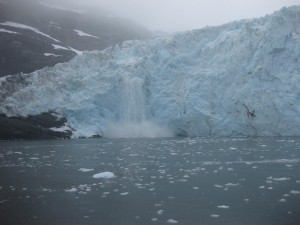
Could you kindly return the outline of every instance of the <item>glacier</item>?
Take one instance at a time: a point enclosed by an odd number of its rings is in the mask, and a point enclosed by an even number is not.
[[[174,135],[193,136],[279,136],[300,135],[300,6],[291,6],[261,18],[237,21],[215,27],[209,27],[141,41],[127,41],[101,51],[85,52],[68,62],[27,74],[12,75],[0,78],[0,113],[10,116],[21,116],[36,115],[46,112],[54,112],[68,120],[68,127],[72,128],[73,137],[90,137],[94,135],[117,137],[154,136],[170,136]]]

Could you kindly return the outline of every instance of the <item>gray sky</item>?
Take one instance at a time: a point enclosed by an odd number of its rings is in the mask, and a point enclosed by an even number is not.
[[[206,26],[220,25],[227,22],[244,18],[251,18],[263,16],[272,12],[278,10],[284,6],[295,5],[300,5],[300,0],[62,0],[59,2],[66,1],[77,2],[83,4],[94,4],[99,6],[102,8],[112,12],[116,16],[128,18],[142,25],[151,30],[174,31],[180,31],[200,28]]]

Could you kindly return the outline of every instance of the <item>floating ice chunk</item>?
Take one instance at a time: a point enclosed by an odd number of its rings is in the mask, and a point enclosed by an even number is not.
[[[219,188],[223,188],[223,186],[221,185],[216,184],[215,186],[214,184],[214,187]]]
[[[103,172],[92,175],[94,176],[92,177],[97,179],[100,178],[107,179],[114,178],[115,177],[114,173],[110,172],[106,171],[108,172]]]
[[[285,181],[290,180],[290,178],[284,177],[280,178],[273,178],[274,181]]]
[[[0,204],[4,204],[5,202],[9,202],[9,200],[2,200],[1,199]]]
[[[34,160],[38,160],[40,158],[36,157],[32,157],[29,159]]]
[[[155,222],[159,219],[155,218],[150,219],[154,222]]]
[[[167,220],[167,223],[173,224],[177,224],[178,222],[178,221],[171,218]]]
[[[293,190],[289,192],[292,194],[300,194],[300,191],[296,190]]]
[[[73,188],[69,189],[65,189],[65,192],[77,192],[77,189],[76,188]]]
[[[124,196],[129,194],[129,192],[122,192],[124,193],[120,193],[120,195]]]
[[[198,190],[199,188],[200,187],[195,187],[197,186],[193,187],[194,190]]]
[[[258,188],[262,189],[265,189],[265,186],[261,186]]]
[[[286,202],[288,200],[284,199],[280,199],[279,202]]]
[[[215,214],[211,214],[210,217],[215,218],[217,218],[221,216],[216,214]]]
[[[86,191],[85,192],[91,191],[91,187],[87,184],[81,184],[77,187],[82,191]]]
[[[162,215],[164,211],[165,210],[158,210],[157,213],[158,215]]]
[[[18,154],[22,155],[24,153],[20,152],[14,152],[14,154]]]
[[[94,169],[83,168],[79,168],[81,169],[77,169],[82,172],[87,172],[94,171]]]
[[[230,208],[230,206],[222,205],[218,206],[217,207],[221,209],[226,209]]]
[[[229,183],[225,184],[225,186],[239,186],[241,184],[237,183]]]

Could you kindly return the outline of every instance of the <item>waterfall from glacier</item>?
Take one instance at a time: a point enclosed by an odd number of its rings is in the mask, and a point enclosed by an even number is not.
[[[122,117],[123,122],[132,122],[136,123],[143,122],[145,119],[145,102],[144,83],[142,79],[137,77],[124,77],[122,80],[122,97],[121,95],[122,101],[122,108],[123,112]]]
[[[144,82],[142,78],[136,77],[123,76],[120,85],[120,116],[119,121],[110,124],[104,133],[104,137],[119,138],[128,138],[151,137],[169,137],[173,136],[172,131],[166,127],[160,126],[146,119],[146,108],[145,93]]]

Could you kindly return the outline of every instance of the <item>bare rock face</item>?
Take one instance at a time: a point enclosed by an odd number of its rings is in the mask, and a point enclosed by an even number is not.
[[[42,4],[41,1],[27,0],[25,1],[15,0],[9,1],[0,1],[0,77],[18,73],[29,73],[47,66],[51,67],[58,63],[66,62],[83,51],[101,50],[115,44],[126,40],[137,39],[143,39],[150,36],[150,33],[145,29],[130,22],[125,22],[121,19],[109,17],[105,12],[98,10],[94,13],[91,9],[77,10],[65,9],[54,5]]]
[[[60,127],[66,126],[67,120],[64,118],[58,118],[55,114],[49,113],[41,113],[43,114],[33,116],[23,117],[19,116],[15,117],[7,117],[6,115],[0,114],[0,139],[3,140],[26,139],[63,139],[70,138],[72,134],[71,129],[67,129],[63,131],[59,130]]]

